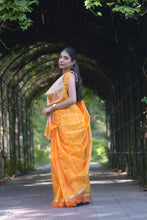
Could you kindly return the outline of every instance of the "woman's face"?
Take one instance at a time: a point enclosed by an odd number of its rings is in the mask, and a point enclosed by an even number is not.
[[[62,51],[59,57],[58,62],[59,68],[62,69],[63,72],[68,71],[70,71],[71,64],[72,65],[77,61],[74,61],[76,60],[72,61],[70,56],[65,50],[63,51]]]

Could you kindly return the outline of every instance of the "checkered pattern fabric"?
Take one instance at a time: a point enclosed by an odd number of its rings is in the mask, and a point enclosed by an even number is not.
[[[75,206],[79,203],[91,200],[91,193],[88,173],[91,156],[92,144],[92,137],[90,123],[90,118],[83,100],[82,101],[68,107],[68,108],[56,110],[53,112],[49,118],[46,126],[44,135],[49,138],[51,138],[51,167],[52,177],[54,196],[54,201],[50,204],[55,207],[70,207]],[[66,72],[63,77],[63,81],[65,92],[67,95],[68,84],[70,72]]]

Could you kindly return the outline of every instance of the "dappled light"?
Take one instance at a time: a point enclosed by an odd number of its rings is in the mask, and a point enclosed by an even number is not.
[[[109,219],[113,219],[121,217],[126,220],[130,215],[130,219],[138,219],[143,216],[145,220],[147,216],[146,207],[147,203],[146,198],[146,192],[142,191],[141,187],[139,187],[135,181],[123,174],[119,174],[104,168],[99,164],[95,162],[90,164],[90,181],[92,193],[92,201],[88,204],[81,206],[74,207],[70,208],[55,208],[50,206],[50,202],[52,201],[53,197],[51,179],[50,168],[49,164],[39,168],[36,170],[28,174],[23,176],[17,177],[12,181],[8,183],[4,184],[0,187],[0,212],[1,218],[14,219],[23,219],[25,216],[25,219],[52,219],[59,218],[63,220],[71,218],[72,219]],[[130,213],[130,209],[135,211],[131,212]]]

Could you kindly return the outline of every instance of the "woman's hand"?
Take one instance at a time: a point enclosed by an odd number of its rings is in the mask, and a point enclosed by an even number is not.
[[[50,112],[54,111],[53,110],[52,106],[51,106],[47,108],[44,108],[44,114],[47,118],[49,116]]]

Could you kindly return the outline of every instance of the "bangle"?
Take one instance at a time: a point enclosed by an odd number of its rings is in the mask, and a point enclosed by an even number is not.
[[[54,104],[51,106],[55,109],[56,108],[56,104]]]

